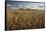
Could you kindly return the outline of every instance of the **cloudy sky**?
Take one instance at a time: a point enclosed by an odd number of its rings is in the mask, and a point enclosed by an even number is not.
[[[8,1],[7,3],[7,7],[9,7],[13,9],[20,8],[26,8],[37,9],[43,9],[44,11],[44,3],[39,3],[29,2],[17,1],[12,2],[14,1]]]
[[[32,1],[39,2],[43,2],[43,0],[4,0],[7,1]]]

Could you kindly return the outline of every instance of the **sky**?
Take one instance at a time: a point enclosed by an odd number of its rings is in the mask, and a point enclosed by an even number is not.
[[[39,2],[43,2],[43,0],[4,0],[7,1],[32,1]]]
[[[36,9],[40,9],[44,10],[44,3],[42,2],[43,3],[38,3],[30,2],[18,1],[13,1],[15,2],[11,1],[8,1],[7,3],[7,7],[10,8],[14,9],[19,8],[25,8]]]

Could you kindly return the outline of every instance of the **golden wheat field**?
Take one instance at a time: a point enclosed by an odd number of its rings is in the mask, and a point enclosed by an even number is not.
[[[35,10],[31,9],[33,10],[29,9],[21,9],[17,10],[13,10],[9,11],[11,10],[7,11],[7,29],[10,30],[18,30],[27,29],[31,29],[40,28],[44,28],[44,21],[45,23],[44,18],[45,20],[44,15],[44,11],[40,10]]]

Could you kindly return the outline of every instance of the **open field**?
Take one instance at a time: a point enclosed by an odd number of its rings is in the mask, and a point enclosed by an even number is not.
[[[44,28],[44,24],[45,20],[44,22],[45,18],[44,11],[43,10],[39,10],[27,9],[21,9],[17,10],[10,10],[12,11],[8,10],[7,13],[7,29],[10,30],[14,30],[27,29],[31,29],[40,28]]]

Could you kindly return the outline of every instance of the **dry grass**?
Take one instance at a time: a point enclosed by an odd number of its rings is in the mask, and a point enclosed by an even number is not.
[[[26,29],[39,28],[43,28],[44,26],[44,14],[43,16],[44,12],[42,10],[38,11],[40,10],[33,11],[35,10],[25,9],[26,10],[22,9],[18,9],[20,10],[11,11],[13,10],[9,11],[7,11],[7,29],[15,30],[18,29]]]

